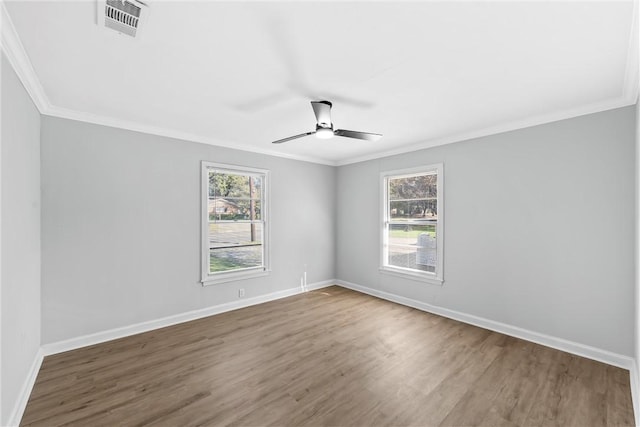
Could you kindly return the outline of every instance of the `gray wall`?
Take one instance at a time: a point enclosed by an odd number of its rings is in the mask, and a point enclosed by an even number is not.
[[[337,278],[343,280],[450,309],[630,356],[634,355],[634,158],[635,107],[619,109],[401,155],[344,166],[338,169]],[[412,167],[444,162],[445,198],[444,286],[440,287],[387,275],[378,271],[380,215],[379,172]]]
[[[335,203],[335,170],[331,167],[194,143],[57,118],[42,117],[42,199],[43,272],[42,291],[43,343],[49,343],[211,306],[238,299],[238,288],[245,288],[247,298],[299,286],[305,263],[308,271],[308,284],[334,278],[334,248],[335,220],[332,209]],[[203,287],[200,283],[200,164],[203,160],[269,169],[271,173],[271,275],[264,277]]]
[[[2,338],[0,375],[1,379],[1,410],[0,425],[7,425],[18,400],[20,392],[40,347],[40,181],[40,115],[6,58],[2,53],[1,136],[1,266],[1,334]]]
[[[417,300],[623,354],[634,355],[634,107],[629,107],[469,141],[335,168],[176,140],[44,116],[42,137],[43,237],[43,344],[236,300],[238,287],[244,287],[249,297],[298,286],[304,263],[308,265],[309,283],[337,278]],[[271,276],[202,288],[199,282],[199,162],[203,160],[252,166],[272,170],[272,271]],[[445,285],[439,287],[378,273],[379,172],[438,162],[445,164]]]

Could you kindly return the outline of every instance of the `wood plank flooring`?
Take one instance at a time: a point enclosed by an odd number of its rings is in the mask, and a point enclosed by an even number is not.
[[[449,426],[477,425],[496,426],[633,426],[633,417],[628,371],[337,287],[332,287],[52,356],[45,357],[21,424],[27,426],[254,426],[272,425]]]

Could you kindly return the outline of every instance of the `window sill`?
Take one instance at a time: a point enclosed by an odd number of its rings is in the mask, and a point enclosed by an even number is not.
[[[269,275],[270,271],[263,268],[247,270],[235,272],[223,273],[213,276],[209,276],[201,280],[202,286],[209,286],[229,282],[248,279],[262,277]]]
[[[379,270],[381,273],[393,276],[425,283],[432,285],[441,286],[443,285],[444,280],[435,276],[434,274],[415,272],[400,269],[396,269],[388,267],[380,267]]]

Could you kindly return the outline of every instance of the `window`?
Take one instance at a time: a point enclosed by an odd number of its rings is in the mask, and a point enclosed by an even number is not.
[[[438,164],[415,169],[386,172],[382,174],[383,210],[382,252],[381,257],[381,271],[396,274],[437,284],[443,282],[443,165]]]
[[[205,162],[202,162],[202,223],[203,227],[202,238],[202,284],[212,284],[267,274],[268,269],[268,210],[267,197],[268,171],[264,170]]]

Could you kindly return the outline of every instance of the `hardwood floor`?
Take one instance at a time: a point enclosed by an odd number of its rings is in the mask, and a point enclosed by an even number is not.
[[[21,425],[36,426],[134,426],[361,425],[406,425],[569,426],[634,425],[628,371],[337,287],[332,287],[44,358]]]

